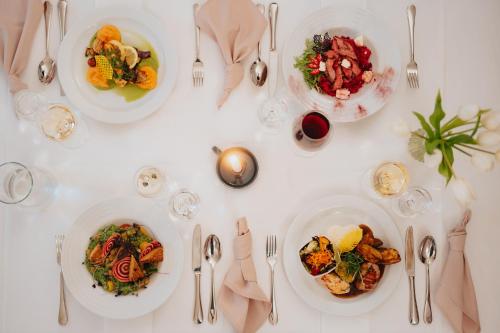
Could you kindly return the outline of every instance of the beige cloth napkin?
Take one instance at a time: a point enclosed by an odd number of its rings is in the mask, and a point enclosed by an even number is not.
[[[469,265],[467,259],[464,254],[464,249],[466,237],[466,225],[470,219],[471,211],[467,210],[461,223],[453,230],[448,234],[449,244],[449,253],[443,271],[440,283],[436,295],[436,302],[457,333],[476,333],[481,331],[477,304],[475,292]]]
[[[240,62],[252,52],[256,47],[257,43],[261,38],[266,26],[266,20],[255,5],[251,0],[208,0],[200,9],[196,16],[196,21],[199,27],[218,43],[224,59],[226,63],[225,80],[223,95],[219,98],[218,103],[219,108],[224,104],[232,90],[240,83],[243,77],[244,69]]]
[[[27,87],[25,83],[21,81],[19,77],[26,67],[31,50],[33,39],[38,27],[42,14],[42,4],[41,0],[2,0],[0,3],[0,61],[2,64],[9,81],[10,91],[14,93]]]
[[[222,286],[219,293],[219,303],[224,315],[231,323],[238,333],[252,333],[257,331],[267,318],[271,309],[271,304],[257,283],[257,278],[254,263],[251,255],[252,247],[252,238],[245,218],[240,218],[237,222],[237,236],[234,241],[234,253],[235,259],[226,275]]]

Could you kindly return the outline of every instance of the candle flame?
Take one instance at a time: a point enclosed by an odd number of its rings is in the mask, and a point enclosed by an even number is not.
[[[230,154],[228,157],[228,161],[233,172],[236,173],[241,173],[243,169],[242,163],[239,157],[235,154]]]

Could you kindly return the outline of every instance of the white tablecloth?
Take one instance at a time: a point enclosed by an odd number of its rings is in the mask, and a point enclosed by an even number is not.
[[[461,211],[448,192],[443,191],[441,180],[435,173],[412,161],[406,152],[406,142],[390,132],[391,126],[398,117],[414,122],[409,111],[431,112],[436,91],[441,88],[446,109],[453,113],[460,104],[473,102],[500,110],[500,62],[499,22],[500,4],[497,0],[469,1],[438,0],[434,1],[415,1],[417,8],[416,48],[421,80],[420,90],[409,90],[403,76],[397,92],[381,112],[359,123],[348,125],[335,125],[333,139],[325,149],[312,158],[305,158],[294,151],[289,126],[275,136],[263,132],[255,112],[266,96],[265,91],[253,87],[248,74],[221,110],[216,110],[215,104],[223,82],[223,63],[216,45],[202,35],[202,53],[206,68],[205,87],[194,90],[191,81],[191,67],[194,51],[191,2],[181,1],[146,0],[144,4],[163,20],[166,27],[176,32],[175,40],[180,54],[179,75],[175,90],[162,109],[144,121],[132,125],[110,126],[86,118],[91,136],[85,146],[73,151],[35,138],[32,127],[15,119],[3,72],[0,82],[0,158],[34,164],[50,170],[60,184],[55,202],[43,212],[0,206],[0,222],[0,331],[5,333],[52,332],[232,332],[231,326],[221,317],[216,326],[192,324],[193,280],[189,261],[185,264],[183,278],[171,298],[154,313],[134,320],[118,321],[103,319],[86,310],[68,293],[69,324],[66,328],[57,325],[58,278],[53,235],[66,232],[77,216],[90,206],[102,200],[124,195],[136,195],[132,177],[141,166],[151,164],[162,168],[170,178],[198,193],[202,201],[201,211],[195,221],[178,225],[185,240],[185,250],[189,255],[191,231],[195,222],[201,224],[204,236],[214,232],[220,236],[225,251],[219,265],[217,278],[220,283],[232,257],[231,248],[236,217],[246,216],[254,233],[254,255],[260,281],[266,292],[269,285],[269,273],[264,258],[265,235],[276,232],[281,244],[287,227],[300,208],[325,195],[339,193],[363,194],[360,183],[363,173],[380,160],[389,159],[401,160],[409,165],[415,183],[429,187],[433,192],[436,205],[433,211],[415,220],[395,218],[402,233],[409,223],[415,226],[417,242],[426,233],[432,233],[439,242],[438,259],[432,267],[433,285],[437,282],[446,250],[446,232],[459,218]],[[407,282],[404,274],[392,297],[374,312],[357,318],[345,318],[325,315],[305,305],[292,290],[280,264],[276,281],[280,324],[274,327],[266,323],[260,332],[327,332],[332,331],[371,332],[452,332],[436,306],[434,324],[411,327],[407,320]],[[500,232],[498,198],[500,183],[499,170],[487,175],[476,173],[465,160],[458,160],[456,169],[475,184],[478,200],[473,206],[473,219],[469,227],[467,250],[475,283],[484,332],[496,332],[500,323],[500,289],[496,281],[500,271],[495,258],[497,236]],[[261,164],[261,171],[255,185],[242,191],[231,190],[221,184],[214,173],[215,157],[209,148],[215,144],[223,147],[235,144],[245,145],[255,152]],[[359,4],[371,10],[390,27],[399,45],[404,64],[408,56],[407,1],[375,0],[359,0]],[[340,0],[282,0],[280,4],[278,39],[280,47],[303,16]],[[31,88],[43,90],[47,95],[57,98],[59,89],[57,82],[45,89],[36,80],[36,67],[43,54],[43,26],[40,25],[29,64],[24,76]],[[70,0],[68,28],[76,17],[84,17],[92,7],[92,1]],[[423,265],[417,264],[417,291],[420,310],[423,304],[424,284]],[[204,304],[208,303],[208,273],[203,280]],[[53,32],[53,53],[57,50],[57,27]],[[155,199],[166,204],[166,197]],[[267,45],[267,32],[262,45]]]

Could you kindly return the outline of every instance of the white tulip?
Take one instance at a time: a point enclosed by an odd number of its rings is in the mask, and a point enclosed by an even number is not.
[[[475,194],[472,188],[468,182],[461,178],[454,178],[450,181],[449,185],[454,194],[455,198],[459,201],[459,203],[465,207],[469,206],[475,198]]]
[[[392,130],[398,135],[402,137],[409,137],[411,133],[410,127],[409,126],[407,122],[401,119],[392,124]]]
[[[481,122],[484,127],[489,130],[497,130],[500,126],[500,112],[496,111],[489,111],[481,117]]]
[[[484,131],[478,135],[478,144],[485,147],[491,147],[500,144],[500,133],[499,133],[492,131]]]
[[[500,161],[500,150],[499,150],[495,153],[495,157],[497,161]]]
[[[424,164],[428,167],[433,169],[437,167],[442,161],[443,155],[441,151],[439,149],[435,149],[433,153],[431,154],[429,154],[425,153],[424,158]]]
[[[459,118],[464,121],[468,121],[474,118],[478,114],[479,110],[479,106],[477,105],[470,104],[468,105],[464,105],[459,108],[458,115]]]
[[[477,152],[472,154],[471,160],[472,164],[477,168],[482,171],[486,172],[490,171],[494,168],[495,164],[495,156],[494,156],[490,154],[479,152]]]

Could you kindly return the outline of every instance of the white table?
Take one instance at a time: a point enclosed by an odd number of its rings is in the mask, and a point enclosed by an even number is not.
[[[202,326],[192,325],[193,285],[189,259],[185,264],[182,282],[169,300],[153,314],[130,321],[107,320],[90,313],[68,293],[69,326],[63,328],[57,325],[58,279],[53,235],[66,232],[77,216],[90,206],[102,200],[124,195],[135,195],[133,177],[137,169],[146,164],[153,164],[163,169],[176,182],[197,192],[202,197],[202,207],[196,222],[202,224],[203,235],[218,233],[225,251],[219,266],[217,278],[220,283],[232,257],[231,249],[236,217],[246,215],[254,234],[254,256],[260,282],[266,291],[269,285],[267,264],[264,259],[265,234],[276,233],[282,243],[287,226],[301,207],[321,196],[337,193],[362,194],[359,180],[364,172],[379,160],[394,159],[408,163],[416,183],[428,186],[436,195],[436,211],[415,220],[396,219],[402,232],[409,223],[415,224],[417,242],[427,231],[436,236],[439,243],[438,259],[433,269],[434,286],[439,275],[446,246],[445,233],[460,217],[460,209],[447,191],[442,192],[441,180],[435,173],[412,161],[406,152],[404,140],[391,133],[392,123],[399,117],[414,122],[409,111],[431,112],[437,88],[442,88],[445,108],[451,113],[461,104],[473,102],[499,110],[500,66],[500,42],[498,38],[500,1],[486,0],[474,2],[449,0],[417,1],[416,51],[421,77],[421,89],[411,91],[403,78],[395,95],[380,113],[357,124],[336,126],[332,143],[314,158],[304,158],[294,152],[288,127],[276,136],[263,133],[255,112],[267,94],[251,85],[248,74],[221,110],[216,110],[215,103],[223,82],[223,64],[216,45],[206,37],[202,36],[202,54],[207,70],[204,88],[195,90],[191,84],[191,65],[194,52],[191,4],[185,1],[146,0],[144,4],[162,18],[166,27],[177,31],[176,41],[180,56],[179,75],[175,91],[162,109],[147,119],[133,125],[111,126],[86,119],[92,136],[86,145],[76,150],[68,150],[42,140],[33,141],[33,128],[15,119],[3,72],[0,82],[0,99],[3,110],[0,114],[0,158],[34,164],[50,170],[60,183],[56,201],[44,211],[36,212],[1,206],[0,287],[0,332],[12,333],[45,332],[232,332],[231,327],[222,317],[214,327],[205,322]],[[277,292],[280,323],[275,327],[265,324],[260,332],[326,332],[344,328],[354,332],[452,332],[436,306],[434,324],[411,327],[407,322],[407,283],[404,275],[390,299],[373,313],[357,318],[343,318],[325,315],[306,306],[294,293],[280,264],[277,277]],[[495,258],[497,236],[500,232],[498,198],[500,183],[499,170],[487,175],[476,173],[465,160],[457,162],[457,170],[474,184],[478,199],[473,206],[473,219],[469,227],[467,252],[473,273],[484,333],[497,331],[500,323],[500,291],[497,280],[500,270]],[[215,157],[210,149],[212,145],[228,146],[236,143],[245,145],[256,153],[261,163],[261,172],[255,184],[242,191],[230,190],[219,182],[214,172]],[[408,54],[408,35],[405,10],[410,1],[360,0],[360,5],[365,5],[386,21],[397,39],[405,64]],[[280,47],[298,22],[307,14],[338,0],[280,1],[278,39]],[[36,67],[43,54],[43,28],[41,24],[24,77],[32,89],[43,89],[48,96],[57,97],[59,89],[57,82],[45,89],[36,80]],[[69,4],[69,29],[76,16],[83,17],[91,8],[87,0],[71,0]],[[417,263],[417,286],[419,309],[423,304],[424,282],[423,266]],[[190,253],[192,222],[178,225],[185,240],[186,255]],[[208,303],[208,275],[203,280],[204,304]],[[56,37],[58,30],[53,29],[53,52],[57,49]],[[155,199],[166,203],[165,196]],[[267,45],[267,32],[263,45]]]

